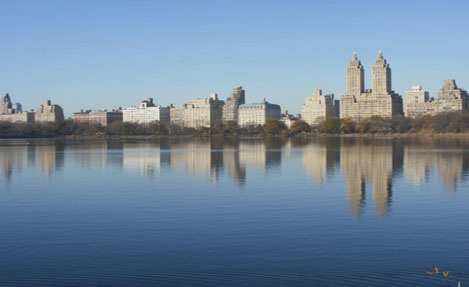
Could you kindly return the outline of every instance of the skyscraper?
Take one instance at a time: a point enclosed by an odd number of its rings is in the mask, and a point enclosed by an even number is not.
[[[384,59],[381,51],[379,51],[379,54],[372,68],[372,92],[375,94],[386,94],[391,93],[392,89],[391,88],[391,70],[385,59]]]
[[[346,80],[346,95],[352,95],[356,96],[361,95],[364,91],[364,71],[363,67],[361,63],[358,59],[356,53],[354,53],[353,58],[350,62],[349,66],[347,67]]]

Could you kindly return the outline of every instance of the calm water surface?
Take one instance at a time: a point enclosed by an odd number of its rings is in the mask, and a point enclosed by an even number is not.
[[[157,140],[49,141],[8,140],[0,142],[0,286],[373,286],[457,286],[457,281],[469,286],[469,144],[455,141],[429,140],[325,138],[304,140],[265,139],[165,139]],[[425,273],[433,264],[453,271],[447,284]]]

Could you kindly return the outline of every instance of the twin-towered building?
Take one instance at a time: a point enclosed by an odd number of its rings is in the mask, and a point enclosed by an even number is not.
[[[408,117],[420,117],[426,115],[434,115],[439,113],[463,111],[469,110],[469,97],[466,91],[457,87],[455,80],[446,80],[436,99],[430,98],[429,93],[423,90],[421,86],[414,86],[411,91],[405,92],[405,100],[392,90],[392,81],[391,68],[380,51],[378,57],[372,67],[371,82],[371,89],[365,89],[364,68],[360,61],[355,53],[346,70],[346,92],[339,101],[334,99],[334,94],[323,94],[319,88],[313,94],[305,98],[305,102],[302,106],[302,119],[310,125],[317,125],[327,118],[336,117],[349,119],[357,122],[375,116],[386,118],[404,114]],[[104,126],[117,122],[127,122],[145,124],[156,122],[163,126],[170,124],[188,128],[213,128],[222,124],[234,123],[241,127],[264,125],[267,120],[281,120],[281,107],[264,101],[260,103],[246,104],[245,91],[242,86],[234,87],[232,94],[224,101],[219,99],[217,94],[211,94],[209,98],[196,98],[179,107],[164,107],[154,104],[151,97],[141,102],[139,106],[126,108],[122,111],[91,111],[74,113],[74,118],[76,122],[98,123]],[[0,102],[0,121],[19,122],[47,122],[64,120],[63,109],[47,100],[34,112],[23,111],[20,103],[13,104],[8,93]]]
[[[333,117],[347,118],[358,122],[369,117],[376,116],[387,118],[402,114],[403,108],[402,97],[392,91],[391,68],[380,52],[372,68],[372,89],[365,89],[364,72],[363,66],[355,53],[346,71],[346,92],[339,101],[334,99],[334,94],[323,95],[321,90],[316,90],[314,94],[307,97],[302,107],[302,119],[310,125],[315,125],[319,124],[325,119]]]
[[[364,73],[364,68],[355,53],[347,68],[346,77],[346,94],[342,96],[340,103],[340,117],[359,121],[374,116],[379,116],[385,118],[389,118],[403,113],[403,104],[402,97],[392,91],[391,68],[380,52],[372,68],[372,90],[365,90]]]
[[[355,53],[346,70],[346,92],[340,100],[340,104],[334,100],[334,95],[322,95],[321,90],[316,90],[314,94],[307,97],[302,107],[302,119],[310,125],[316,125],[328,118],[338,116],[358,122],[375,115],[384,118],[390,118],[394,116],[405,114],[406,117],[420,117],[426,115],[435,115],[439,113],[463,111],[469,110],[469,97],[466,91],[457,87],[455,80],[446,80],[436,99],[429,98],[429,93],[422,90],[422,86],[414,86],[411,91],[405,92],[405,100],[392,90],[391,68],[380,52],[372,68],[372,89],[365,89],[364,72],[363,66]]]

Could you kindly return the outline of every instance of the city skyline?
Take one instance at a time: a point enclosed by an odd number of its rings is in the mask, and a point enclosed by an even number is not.
[[[62,105],[68,117],[81,109],[108,109],[131,106],[142,98],[153,97],[157,104],[179,106],[196,97],[206,97],[215,91],[224,100],[230,95],[232,87],[242,85],[246,90],[247,102],[261,102],[264,97],[294,113],[299,113],[305,97],[311,95],[317,88],[340,99],[345,92],[344,69],[355,51],[365,67],[371,67],[380,49],[393,67],[393,90],[401,96],[414,85],[422,86],[435,98],[443,80],[456,79],[461,89],[469,86],[469,73],[463,64],[469,59],[465,49],[469,41],[464,36],[464,12],[469,5],[461,0],[443,3],[428,1],[377,3],[370,1],[321,3],[317,2],[299,2],[289,5],[285,2],[233,2],[219,3],[208,1],[195,4],[188,2],[174,4],[145,2],[81,2],[74,7],[58,2],[1,1],[0,6],[6,13],[0,21],[4,43],[0,49],[3,68],[0,74],[0,86],[3,94],[8,93],[24,105],[23,110],[36,108],[35,104],[46,98]],[[365,72],[365,86],[371,86],[371,75]]]

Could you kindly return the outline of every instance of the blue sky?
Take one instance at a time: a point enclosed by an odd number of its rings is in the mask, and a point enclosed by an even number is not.
[[[103,1],[42,1],[0,0],[0,94],[9,92],[15,102],[21,102],[26,109],[36,108],[46,98],[63,106],[67,115],[80,110],[125,107],[136,104],[146,97],[152,97],[161,105],[180,105],[195,97],[208,97],[211,92],[216,92],[224,100],[235,85],[245,86],[247,102],[257,102],[265,98],[293,112],[299,112],[305,97],[318,88],[339,98],[345,91],[345,69],[355,50],[365,67],[366,87],[371,88],[370,71],[380,49],[392,67],[393,89],[400,94],[419,83],[434,97],[445,79],[456,78],[458,86],[469,89],[468,49],[469,1],[247,1]]]

